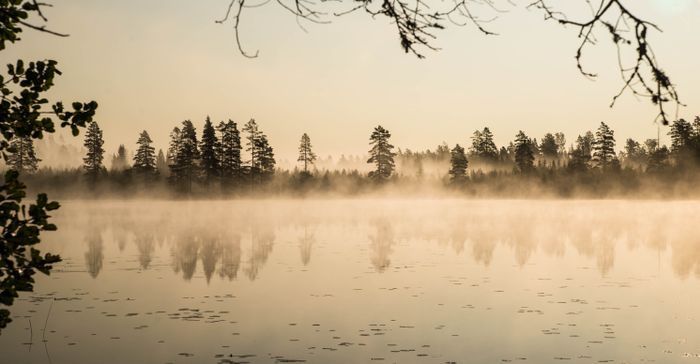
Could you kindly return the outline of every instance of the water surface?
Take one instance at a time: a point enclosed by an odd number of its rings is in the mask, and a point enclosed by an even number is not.
[[[308,362],[487,363],[520,362],[700,363],[700,236],[698,230],[700,203],[690,202],[385,200],[141,202],[137,201],[66,202],[55,218],[60,230],[47,234],[42,249],[60,254],[64,260],[50,277],[39,277],[36,292],[22,295],[12,310],[14,321],[0,336],[0,363],[237,363]]]

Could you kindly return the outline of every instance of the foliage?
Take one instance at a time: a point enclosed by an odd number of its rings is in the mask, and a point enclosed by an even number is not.
[[[84,146],[87,150],[86,155],[83,160],[83,167],[90,182],[94,184],[105,169],[103,163],[105,149],[103,147],[104,143],[102,131],[97,122],[93,121],[88,126],[85,137]]]
[[[33,247],[40,242],[40,232],[45,231],[51,231],[56,230],[56,226],[48,222],[48,212],[59,208],[58,202],[49,202],[46,194],[39,194],[35,204],[31,204],[28,208],[20,203],[25,196],[25,185],[18,180],[19,172],[12,170],[5,173],[5,182],[0,188],[0,196],[3,200],[0,204],[0,221],[3,227],[0,233],[2,244],[0,244],[0,304],[8,306],[12,305],[19,292],[29,292],[33,290],[34,280],[33,276],[37,271],[45,274],[49,274],[53,264],[61,261],[59,256],[48,253],[42,256],[39,250]],[[0,309],[0,329],[5,327],[11,321],[8,309]]]
[[[466,178],[466,171],[468,167],[468,160],[463,147],[458,144],[451,150],[451,154],[450,163],[451,167],[449,171],[450,179],[453,182],[463,182]]]
[[[375,170],[369,173],[371,178],[377,181],[385,180],[392,176],[395,166],[394,157],[396,154],[391,150],[395,147],[388,142],[391,135],[389,131],[385,129],[380,125],[375,128],[370,137],[370,145],[372,146],[369,152],[370,157],[366,162],[375,164]]]
[[[174,128],[171,134],[171,139],[169,153],[171,157],[170,171],[171,181],[177,188],[188,193],[192,192],[192,187],[193,183],[198,176],[198,163],[200,158],[195,127],[189,119],[182,122],[182,129]]]
[[[317,157],[312,150],[312,146],[310,140],[310,138],[307,133],[304,133],[301,138],[299,149],[299,155],[296,161],[303,162],[304,166],[304,172],[308,172],[308,165],[314,163]]]
[[[592,161],[594,166],[598,168],[609,168],[614,165],[617,160],[615,150],[615,142],[613,130],[609,128],[609,126],[602,121],[595,134],[595,138],[592,145]]]
[[[533,168],[534,162],[535,156],[534,158],[533,146],[534,143],[530,138],[525,135],[523,131],[519,131],[516,136],[515,145],[515,163],[517,168],[519,172],[524,173],[529,172]]]
[[[220,174],[222,179],[222,183],[227,187],[237,178],[242,175],[241,148],[241,143],[240,134],[236,123],[229,119],[228,122],[220,122],[218,129],[220,134],[219,145],[219,158],[221,170]]]
[[[152,141],[147,131],[145,130],[141,132],[137,144],[138,146],[133,161],[133,168],[135,172],[144,176],[153,176],[158,172],[155,153],[155,148],[151,146]],[[162,151],[159,156],[163,159]],[[164,163],[164,158],[162,162]]]
[[[486,161],[492,162],[497,160],[499,152],[493,139],[493,135],[489,128],[485,127],[482,131],[477,130],[473,133],[472,140],[472,145],[469,152],[474,156]]]
[[[55,80],[61,73],[55,60],[43,60],[27,62],[18,59],[15,63],[7,65],[7,74],[0,75],[0,152],[6,163],[13,160],[8,154],[16,151],[17,147],[24,148],[29,144],[27,140],[40,139],[47,133],[53,133],[55,129],[54,118],[59,121],[61,127],[69,127],[74,136],[79,134],[79,129],[91,122],[98,106],[96,102],[73,102],[68,109],[61,101],[51,104],[45,94],[52,89]],[[29,206],[23,205],[22,200],[26,195],[24,184],[18,180],[19,171],[8,171],[5,176],[5,183],[0,189],[0,215],[4,222],[0,240],[0,274],[1,281],[0,304],[10,306],[19,291],[32,291],[34,282],[33,277],[36,271],[48,274],[54,264],[61,260],[58,256],[49,254],[43,256],[34,246],[40,242],[41,231],[55,230],[55,226],[49,223],[47,212],[59,208],[58,202],[49,202],[45,194],[39,194],[36,203]],[[0,50],[4,50],[8,43],[14,43],[20,40],[19,34],[26,28],[57,35],[59,34],[30,22],[30,15],[35,15],[46,21],[40,8],[49,4],[32,0],[0,0]],[[10,323],[9,310],[0,308],[0,329]],[[15,162],[20,169],[33,168],[33,162],[18,161],[15,155]],[[11,146],[12,140],[21,140],[23,144]]]
[[[32,137],[16,137],[11,140],[8,150],[7,163],[12,169],[21,173],[30,173],[35,172],[38,168],[38,164],[41,160],[36,157]]]
[[[210,184],[218,176],[220,168],[219,152],[220,148],[219,142],[216,136],[216,131],[213,126],[209,117],[207,117],[204,125],[200,144],[201,164],[201,169],[203,181],[206,185]]]

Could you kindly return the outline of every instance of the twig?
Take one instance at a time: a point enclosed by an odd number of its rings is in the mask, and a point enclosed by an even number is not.
[[[45,335],[46,329],[50,315],[53,303],[54,303],[55,299],[56,298],[52,298],[52,300],[46,317],[45,324],[43,329],[42,338],[43,342],[46,342]]]

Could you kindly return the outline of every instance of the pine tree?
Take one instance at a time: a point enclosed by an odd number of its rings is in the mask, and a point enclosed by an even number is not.
[[[148,133],[144,129],[141,133],[137,142],[138,146],[133,161],[133,168],[135,173],[145,176],[153,176],[158,172],[155,153],[155,148],[151,146],[152,141]],[[162,150],[160,155],[162,158]]]
[[[204,184],[209,185],[211,181],[218,177],[220,170],[220,159],[219,161],[220,147],[219,142],[216,136],[216,132],[209,117],[207,117],[203,128],[200,146],[201,162],[201,170]]]
[[[242,174],[241,165],[241,143],[240,134],[237,128],[237,125],[234,121],[230,120],[227,122],[221,122],[218,127],[220,135],[219,149],[220,173],[223,184],[228,186],[231,182]]]
[[[259,166],[261,182],[264,180],[267,180],[274,174],[276,162],[274,156],[274,150],[269,144],[266,134],[261,134],[257,141],[256,141],[259,152]]]
[[[9,153],[6,161],[10,168],[20,173],[30,173],[35,172],[38,168],[38,163],[40,160],[36,156],[32,137],[15,137],[11,139],[10,144]]]
[[[552,161],[557,159],[558,155],[559,147],[558,147],[556,139],[554,135],[550,133],[546,133],[541,142],[540,147],[540,152],[542,153],[542,157],[547,161]]]
[[[392,175],[395,166],[394,159],[395,153],[391,150],[395,147],[389,143],[390,132],[381,126],[376,126],[369,140],[372,147],[369,152],[370,156],[366,163],[374,163],[376,167],[375,171],[370,172],[370,177],[376,180],[383,180],[387,179]]]
[[[465,180],[466,176],[466,171],[468,167],[468,160],[463,147],[458,144],[451,150],[451,156],[450,161],[451,167],[449,171],[450,178],[452,182],[460,182]]]
[[[647,159],[647,156],[646,152],[640,143],[630,138],[628,138],[625,143],[624,152],[626,162],[632,166],[635,167],[642,165]]]
[[[180,185],[181,181],[180,182],[181,175],[178,170],[178,166],[176,163],[178,151],[180,150],[181,146],[181,132],[179,128],[175,126],[170,134],[170,141],[166,159],[169,169],[169,178],[170,182],[174,185]]]
[[[667,134],[671,136],[671,152],[676,155],[681,154],[690,146],[693,132],[693,129],[690,123],[683,119],[680,119],[673,122],[670,129],[669,133]]]
[[[104,153],[103,144],[104,144],[102,132],[97,122],[93,121],[88,125],[86,133],[84,143],[85,148],[87,149],[87,153],[83,160],[84,164],[83,166],[90,181],[94,183],[97,179],[104,169],[103,163]]]
[[[125,147],[122,143],[118,148],[117,154],[112,156],[111,166],[111,170],[116,172],[120,172],[125,170],[129,168],[128,161],[127,152]]]
[[[198,171],[199,151],[197,145],[196,129],[190,120],[183,121],[181,129],[175,128],[171,133],[171,141],[169,151],[172,159],[171,170],[171,180],[176,186],[189,193],[192,189],[192,185],[198,175]]]
[[[617,159],[616,154],[614,149],[615,145],[614,132],[603,121],[596,132],[593,144],[593,152],[592,159],[594,166],[605,169],[611,167]]]
[[[525,135],[523,131],[518,131],[520,132],[516,135],[515,146],[515,161],[517,169],[522,173],[528,172],[533,169],[534,164],[533,141]]]
[[[304,166],[304,173],[308,173],[308,165],[313,164],[318,157],[313,153],[312,148],[310,141],[310,137],[305,133],[304,133],[301,138],[299,149],[299,155],[297,161],[303,162]]]
[[[669,163],[668,161],[670,153],[668,148],[665,145],[661,147],[655,147],[653,151],[648,156],[647,168],[646,170],[647,172],[656,173],[663,172],[667,170]]]
[[[244,126],[242,130],[246,135],[246,151],[250,152],[249,171],[251,182],[254,181],[255,177],[260,171],[260,159],[262,152],[260,149],[260,140],[262,133],[259,129],[255,119],[250,119]]]
[[[476,130],[472,137],[472,145],[470,149],[471,154],[485,161],[495,162],[498,158],[499,153],[493,139],[493,135],[489,128],[485,127],[482,131]]]

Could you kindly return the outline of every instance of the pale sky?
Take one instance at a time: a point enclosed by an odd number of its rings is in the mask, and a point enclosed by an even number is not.
[[[426,51],[427,59],[420,60],[400,50],[394,26],[383,19],[373,20],[363,12],[337,19],[330,25],[304,24],[308,32],[301,30],[294,18],[272,2],[266,6],[247,10],[240,28],[245,48],[260,51],[259,59],[247,59],[237,51],[231,25],[219,25],[213,22],[224,14],[228,0],[60,0],[47,13],[51,29],[72,34],[69,38],[58,38],[27,30],[22,41],[1,52],[0,61],[5,64],[16,58],[56,58],[63,74],[51,96],[66,101],[94,99],[100,103],[97,119],[104,131],[106,152],[111,155],[122,142],[132,151],[140,130],[147,129],[158,148],[167,148],[169,131],[185,119],[192,119],[200,132],[205,116],[210,115],[215,122],[230,118],[242,124],[253,116],[268,136],[279,158],[294,159],[301,134],[307,131],[318,155],[365,154],[371,128],[380,123],[392,132],[395,146],[413,149],[432,148],[441,142],[467,144],[474,129],[490,126],[499,145],[507,144],[520,129],[539,140],[545,132],[563,131],[570,143],[575,136],[605,121],[615,130],[619,149],[627,136],[640,140],[656,136],[655,110],[646,99],[638,100],[627,93],[612,110],[607,106],[622,85],[613,48],[604,32],[600,32],[601,44],[588,50],[587,68],[601,76],[593,82],[577,73],[574,57],[578,42],[575,29],[544,21],[541,11],[524,9],[524,1],[487,26],[501,35],[485,37],[472,26],[452,27],[438,33],[439,52]],[[700,0],[628,0],[628,6],[659,25],[665,33],[651,35],[657,58],[676,84],[685,106],[679,116],[690,119],[700,111]]]

